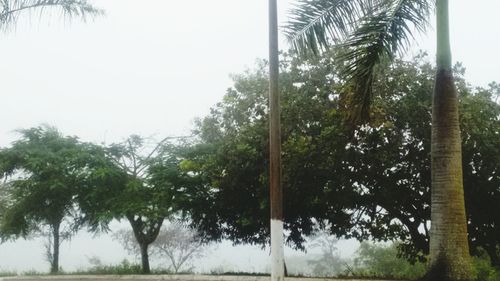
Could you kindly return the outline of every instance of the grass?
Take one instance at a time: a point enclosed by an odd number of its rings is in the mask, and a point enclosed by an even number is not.
[[[0,271],[0,277],[4,277],[17,276],[17,272],[11,271]]]
[[[121,263],[113,265],[105,265],[99,262],[94,264],[89,268],[70,272],[66,272],[61,270],[60,275],[139,275],[143,273],[139,264],[129,262],[128,260],[123,260]],[[382,271],[379,267],[368,268],[352,271],[348,276],[337,276],[346,279],[389,279],[416,280],[415,273],[410,270],[406,267],[399,267],[406,270],[399,270]],[[490,266],[489,260],[482,258],[473,258],[473,266],[474,272],[477,277],[476,281],[500,281],[500,268],[494,268]],[[221,268],[217,268],[210,271],[207,275],[260,276],[270,276],[266,273],[237,271],[225,271]],[[0,271],[0,277],[8,277],[21,275],[24,276],[41,276],[49,274],[33,270],[20,273],[13,271]],[[175,274],[171,271],[162,269],[153,269],[151,274],[164,275]],[[412,270],[419,272],[423,270],[419,265]],[[288,277],[296,277],[309,278],[300,275],[291,275]],[[194,274],[191,272],[184,272],[176,274]],[[395,276],[396,271],[400,273]]]

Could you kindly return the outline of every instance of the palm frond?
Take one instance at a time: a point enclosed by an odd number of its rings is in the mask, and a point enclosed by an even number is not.
[[[367,119],[372,99],[372,88],[374,75],[376,67],[382,60],[387,59],[391,61],[395,55],[402,54],[408,49],[414,38],[413,32],[424,32],[429,24],[428,19],[433,7],[429,0],[396,0],[394,1],[386,1],[385,5],[379,7],[377,11],[361,20],[361,22],[359,26],[342,45],[344,50],[337,59],[344,61],[344,66],[343,73],[348,81],[352,82],[353,87],[352,100],[352,121],[357,122]]]
[[[316,54],[323,50],[327,49],[331,40],[335,41],[343,38],[354,29],[358,20],[370,12],[376,0],[299,0],[298,2],[290,12],[290,18],[285,27],[285,34],[295,50],[302,52],[309,50]]]
[[[429,25],[428,19],[433,7],[428,0],[396,0],[394,1],[387,1],[375,11],[373,15],[369,15],[362,19],[359,26],[342,45],[345,51],[337,58],[344,62],[344,67],[343,72],[347,79],[353,82],[353,97],[352,101],[354,105],[353,119],[365,119],[368,117],[369,109],[372,99],[372,91],[373,79],[376,67],[382,60],[387,59],[392,60],[395,55],[404,53],[408,48],[414,39],[413,32],[424,32]]]
[[[5,30],[14,25],[20,15],[24,12],[38,12],[42,14],[49,8],[57,10],[62,13],[62,15],[70,17],[79,17],[85,20],[87,16],[95,16],[103,14],[103,10],[97,8],[92,5],[86,0],[0,0],[0,30]]]

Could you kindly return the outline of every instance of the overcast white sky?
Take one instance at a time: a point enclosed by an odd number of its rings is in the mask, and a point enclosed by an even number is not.
[[[64,134],[77,135],[86,141],[109,142],[118,141],[133,133],[158,137],[189,134],[193,119],[207,114],[210,107],[220,100],[231,83],[229,75],[253,66],[256,58],[267,58],[267,0],[200,0],[184,1],[162,0],[94,0],[96,5],[106,10],[106,16],[84,23],[76,20],[70,23],[58,20],[54,15],[50,21],[22,20],[14,31],[0,34],[0,146],[6,146],[17,137],[13,130],[35,126],[45,123],[57,126]],[[472,84],[485,86],[492,81],[499,81],[500,50],[500,0],[451,0],[450,4],[452,47],[455,61],[461,61],[467,69],[467,77]],[[62,267],[73,268],[86,265],[86,256],[98,254],[115,262],[122,253],[118,245],[105,238],[92,242],[88,236],[82,235],[72,241],[71,246],[62,249]],[[41,245],[37,242],[24,242],[15,244],[0,245],[0,269],[46,269],[41,261]],[[220,256],[227,255],[229,261],[238,265],[256,263],[251,259],[261,260],[267,258],[267,253],[258,251],[239,260],[231,260],[231,247],[225,247]],[[411,51],[422,49],[434,54],[434,31],[430,30]],[[286,12],[293,0],[279,0],[281,23],[285,20]],[[351,252],[352,244],[344,249]]]

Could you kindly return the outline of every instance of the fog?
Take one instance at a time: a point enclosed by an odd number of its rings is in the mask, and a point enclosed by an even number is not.
[[[47,19],[21,18],[18,27],[0,35],[0,80],[2,85],[0,119],[0,146],[6,146],[17,138],[16,129],[32,127],[44,123],[56,126],[65,134],[79,136],[82,140],[109,143],[119,141],[131,134],[156,137],[173,136],[190,134],[194,118],[205,116],[212,105],[218,102],[231,84],[230,74],[241,72],[252,67],[257,58],[267,58],[267,0],[206,0],[183,1],[161,0],[94,0],[95,5],[106,10],[106,16],[88,20],[84,23],[77,20],[61,20],[54,14]],[[490,82],[498,79],[500,58],[497,54],[500,43],[499,16],[500,2],[493,0],[455,0],[450,3],[452,49],[454,61],[461,61],[467,69],[466,78],[476,85],[486,86]],[[83,231],[61,247],[61,265],[66,271],[87,267],[89,257],[98,256],[104,263],[119,263],[124,257],[133,260],[109,235],[93,236]],[[208,272],[221,265],[236,271],[266,271],[269,251],[257,247],[245,246],[233,247],[230,242],[225,242],[212,251],[210,255],[197,263],[197,272]],[[48,270],[48,264],[43,261],[43,243],[39,238],[29,241],[20,240],[0,245],[0,270],[26,271],[31,269]],[[417,36],[417,42],[410,51],[410,55],[424,49],[433,57],[435,31],[431,30],[427,35]],[[356,242],[348,241],[338,245],[343,256],[351,256],[356,247]],[[284,21],[292,0],[280,1],[280,22]],[[287,256],[304,254],[287,249]],[[113,229],[129,226],[115,222]],[[287,49],[286,42],[282,37],[281,48]]]

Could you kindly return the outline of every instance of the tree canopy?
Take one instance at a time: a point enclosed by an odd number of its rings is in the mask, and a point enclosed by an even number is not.
[[[467,224],[464,194],[461,138],[458,95],[453,73],[450,38],[449,0],[430,1],[426,0],[363,0],[350,1],[340,0],[304,0],[291,10],[292,18],[288,25],[289,37],[298,51],[311,50],[317,54],[318,46],[326,48],[331,44],[341,45],[342,50],[337,57],[343,64],[340,72],[350,83],[345,84],[347,93],[351,96],[349,107],[353,124],[364,123],[369,119],[370,107],[373,103],[376,92],[377,69],[386,61],[391,61],[408,49],[416,31],[424,31],[427,27],[429,18],[435,6],[436,30],[436,68],[432,104],[431,151],[431,207],[432,227],[430,243],[430,266],[424,280],[470,280],[472,276],[467,229]]]
[[[200,142],[186,157],[183,165],[199,178],[201,183],[191,198],[191,219],[204,230],[206,235],[216,240],[226,238],[238,243],[267,244],[269,238],[268,155],[267,124],[267,77],[264,64],[260,64],[256,71],[234,76],[235,86],[228,90],[222,101],[211,110],[211,114],[198,122],[197,130]],[[345,206],[326,206],[325,199],[324,186],[332,183],[331,175],[340,175],[333,171],[328,163],[337,161],[335,145],[346,139],[341,123],[326,121],[334,119],[340,120],[337,104],[339,100],[334,95],[336,85],[333,78],[325,79],[329,70],[317,65],[309,65],[310,69],[294,58],[284,58],[280,81],[283,96],[282,111],[283,170],[284,192],[284,216],[285,229],[290,232],[286,240],[288,244],[300,248],[305,237],[314,231],[316,214],[328,214],[338,219],[339,224],[349,219]],[[338,196],[349,196],[350,190],[339,191]],[[317,142],[321,140],[338,138],[339,142]],[[320,130],[328,123],[329,128],[328,132]],[[335,203],[343,204],[342,199]],[[303,169],[312,166],[316,168]]]
[[[147,139],[133,134],[123,142],[112,144],[103,148],[107,165],[100,175],[95,178],[101,188],[92,189],[87,191],[86,208],[93,212],[89,217],[95,227],[108,224],[112,219],[125,219],[130,223],[136,240],[140,247],[143,271],[148,274],[150,270],[149,262],[148,246],[156,240],[165,219],[179,212],[179,202],[183,200],[186,188],[191,180],[180,167],[180,160],[177,156],[177,148],[173,144],[167,143],[166,139],[151,146]]]
[[[93,161],[88,160],[92,157],[90,152],[92,145],[80,142],[76,137],[65,137],[53,127],[44,126],[19,131],[22,137],[13,143],[11,147],[0,150],[0,173],[6,182],[2,189],[3,212],[0,227],[0,235],[3,241],[20,237],[26,238],[31,234],[43,231],[43,226],[49,227],[54,248],[51,254],[51,272],[57,272],[59,268],[58,261],[61,234],[70,235],[80,228],[85,222],[77,205],[80,199],[81,189],[87,188],[90,182],[91,174],[94,170]]]
[[[287,243],[300,249],[305,237],[311,235],[318,228],[325,228],[338,237],[383,240],[401,240],[400,249],[409,260],[424,259],[429,250],[430,192],[430,154],[431,98],[434,70],[423,53],[410,62],[398,61],[390,67],[379,70],[374,83],[375,99],[370,123],[356,127],[353,134],[345,117],[347,109],[342,96],[342,80],[336,73],[337,66],[330,54],[305,60],[284,54],[281,68],[284,212]],[[267,84],[264,64],[260,64],[256,70],[234,76],[235,84],[205,118],[199,120],[197,130],[199,141],[182,164],[201,181],[192,195],[190,208],[193,221],[212,239],[228,238],[237,243],[266,244],[269,230],[266,222],[269,215],[267,176]],[[463,80],[461,67],[457,66],[455,70],[458,80],[457,84],[461,97],[461,118],[464,141],[464,172],[471,244],[474,248],[491,248],[492,262],[498,251],[497,217],[482,211],[499,209],[495,203],[500,193],[498,182],[498,119],[500,106],[493,100],[498,90],[493,83],[491,89],[473,88]],[[489,199],[483,201],[478,192]]]

